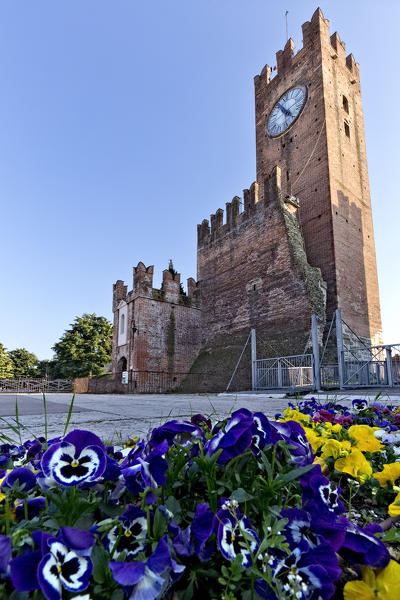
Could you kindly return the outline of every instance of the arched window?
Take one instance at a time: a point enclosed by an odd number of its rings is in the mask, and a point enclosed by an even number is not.
[[[120,334],[123,335],[125,331],[125,314],[122,314],[120,318]]]

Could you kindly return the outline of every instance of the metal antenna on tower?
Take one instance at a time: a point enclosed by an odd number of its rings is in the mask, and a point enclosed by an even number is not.
[[[289,38],[288,35],[288,10],[286,10],[285,13],[286,29],[286,42],[287,42]]]

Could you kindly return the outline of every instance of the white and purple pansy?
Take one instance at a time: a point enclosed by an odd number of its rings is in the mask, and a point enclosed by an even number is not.
[[[45,477],[51,477],[59,484],[66,486],[73,486],[84,482],[89,483],[94,481],[101,477],[105,470],[107,462],[104,446],[100,439],[94,434],[88,431],[80,430],[75,430],[66,436],[60,443],[56,443],[50,446],[43,456],[41,463],[42,470]]]
[[[335,590],[334,583],[339,577],[341,572],[336,554],[328,544],[321,544],[316,548],[303,553],[300,549],[295,549],[290,555],[283,558],[275,563],[272,569],[273,577],[280,580],[282,587],[283,597],[299,600],[307,600],[314,597],[324,600],[331,598]],[[258,594],[262,597],[272,599],[276,597],[274,594],[262,594],[263,587],[260,580],[256,588]]]
[[[218,527],[217,536],[218,546],[223,556],[228,560],[234,560],[238,555],[242,554],[242,565],[246,567],[250,567],[252,563],[252,557],[257,551],[260,542],[258,536],[251,527],[249,519],[245,515],[241,515],[239,511],[232,503],[233,502],[228,500],[216,514],[216,518],[218,522]]]
[[[335,519],[346,510],[340,499],[341,488],[338,487],[321,473],[321,469],[319,465],[315,465],[312,469],[299,478],[303,492],[303,505],[307,505],[307,511],[316,516],[331,520]]]
[[[109,554],[114,549],[114,558],[118,560],[123,552],[126,553],[125,558],[129,560],[134,558],[140,552],[144,551],[146,547],[147,529],[147,522],[146,513],[135,506],[130,506],[124,514],[119,519],[121,526],[115,525],[107,534],[104,539],[104,543]]]
[[[94,541],[94,536],[89,532],[69,527],[64,527],[59,530],[56,538],[45,532],[39,530],[32,533],[33,540],[37,549],[31,552],[25,552],[10,561],[10,577],[15,590],[26,592],[35,590],[40,588],[46,600],[61,600],[63,589],[73,592],[83,591],[88,587],[93,565],[89,557]]]
[[[70,549],[64,544],[53,537],[48,543],[50,552],[43,557],[38,566],[37,576],[40,587],[47,600],[60,600],[62,597],[62,592],[63,588],[71,592],[79,592],[84,590],[88,587],[90,578],[92,571],[92,564],[89,558],[85,557]]]
[[[179,565],[172,559],[166,534],[159,542],[155,550],[146,562],[109,562],[110,569],[116,582],[123,586],[128,596],[129,600],[154,600],[157,598],[161,598],[173,582],[177,580],[186,567],[182,565]]]

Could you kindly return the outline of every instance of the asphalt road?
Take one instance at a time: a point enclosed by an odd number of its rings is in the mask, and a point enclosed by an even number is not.
[[[208,415],[214,420],[225,417],[242,406],[254,411],[261,411],[273,418],[276,413],[284,410],[289,400],[282,394],[244,394],[221,394],[217,395],[195,394],[191,395],[175,394],[97,395],[88,394],[76,395],[68,431],[75,429],[89,429],[101,437],[104,441],[115,443],[122,442],[133,436],[144,436],[149,429],[173,418],[186,418],[197,413]],[[22,428],[21,435],[23,440],[44,434],[45,423],[43,401],[41,394],[0,394],[0,408],[1,430],[15,440],[15,434],[8,428],[7,423],[15,425],[15,406],[17,400],[19,419]],[[72,394],[46,394],[48,438],[63,434]],[[341,403],[350,404],[353,396],[375,398],[376,389],[369,393],[330,394],[332,398],[337,398]],[[384,394],[382,401],[390,400],[400,406],[400,396]],[[325,402],[328,396],[326,392],[320,395],[321,401]]]

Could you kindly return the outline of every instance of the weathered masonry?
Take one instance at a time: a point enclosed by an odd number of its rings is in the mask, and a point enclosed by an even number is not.
[[[297,354],[302,352],[308,336],[312,314],[318,315],[321,341],[324,323],[340,308],[344,320],[357,335],[368,343],[379,343],[381,339],[380,309],[358,65],[336,33],[330,36],[328,21],[318,8],[310,21],[303,24],[303,47],[295,54],[293,40],[289,39],[284,48],[276,53],[277,71],[266,65],[255,79],[255,106],[257,181],[243,191],[243,201],[238,196],[198,226],[197,282],[188,279],[188,296],[181,296],[179,274],[165,270],[161,292],[152,288],[152,268],[139,263],[134,270],[134,286],[130,293],[120,280],[114,286],[114,328],[113,373],[117,378],[123,370],[206,373],[208,389],[224,389],[251,328],[255,328],[259,339],[266,340],[264,354]],[[186,378],[176,376],[183,388]]]

